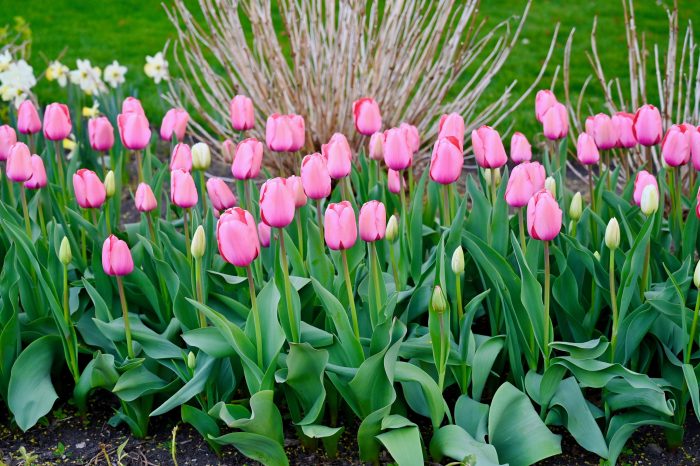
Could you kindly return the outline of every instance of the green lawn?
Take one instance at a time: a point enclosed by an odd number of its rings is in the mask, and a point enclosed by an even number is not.
[[[103,67],[115,59],[129,67],[127,78],[129,85],[144,99],[147,109],[160,113],[156,86],[142,73],[145,56],[161,49],[166,41],[174,38],[173,30],[159,0],[88,1],[84,0],[0,0],[3,22],[9,22],[13,16],[21,15],[30,23],[34,38],[31,62],[42,71],[47,61],[56,57],[65,50],[62,61],[74,68],[76,58],[88,58],[95,64]],[[534,79],[544,58],[556,22],[561,22],[560,36],[553,61],[542,83],[543,87],[549,86],[555,65],[562,62],[564,44],[570,29],[576,28],[574,52],[572,56],[572,92],[577,93],[591,69],[585,54],[590,47],[589,37],[594,16],[598,16],[598,47],[609,77],[626,74],[627,64],[621,2],[614,0],[599,0],[574,3],[566,0],[536,0],[532,8],[520,41],[503,70],[492,83],[487,95],[494,98],[514,79],[518,80],[517,90],[522,90]],[[667,32],[666,12],[652,0],[637,1],[638,31],[648,31],[647,43],[664,42]],[[525,0],[482,0],[481,14],[492,25],[512,15],[520,15],[525,4]],[[534,95],[521,106],[515,116],[515,125],[530,135],[537,130],[533,116]],[[64,94],[56,84],[42,81],[37,88],[41,101],[60,100]],[[602,110],[602,101],[596,97],[598,89],[596,83],[588,89],[591,97],[587,102],[594,111]],[[680,0],[682,25],[690,17],[692,0]]]

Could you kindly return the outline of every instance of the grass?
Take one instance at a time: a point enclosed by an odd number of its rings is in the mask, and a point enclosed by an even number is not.
[[[14,16],[23,16],[31,25],[33,37],[31,62],[37,71],[45,69],[46,63],[63,53],[62,61],[74,68],[76,58],[89,58],[94,64],[103,67],[115,59],[128,67],[127,81],[132,93],[140,95],[148,111],[159,115],[162,111],[157,97],[158,89],[143,73],[144,58],[162,49],[166,41],[174,39],[174,32],[159,0],[121,0],[117,2],[94,2],[86,0],[0,0],[0,10],[8,21]],[[536,76],[544,58],[556,23],[561,22],[560,34],[552,62],[540,86],[549,87],[556,65],[562,63],[565,40],[572,28],[576,29],[572,58],[571,90],[575,96],[592,69],[584,53],[590,49],[590,35],[594,16],[598,17],[598,47],[608,78],[627,74],[626,49],[621,1],[599,0],[577,3],[549,0],[534,1],[520,40],[507,63],[488,89],[486,99],[496,98],[512,80],[517,80],[516,92],[524,90]],[[638,31],[648,31],[647,44],[665,44],[667,32],[667,17],[664,9],[652,0],[641,0],[636,5]],[[483,1],[480,11],[490,27],[513,15],[520,15],[525,5],[525,0]],[[532,136],[539,130],[533,117],[534,98],[532,94],[514,114],[514,127]],[[65,99],[65,92],[55,84],[43,81],[36,87],[41,102]],[[592,112],[605,111],[597,83],[593,83],[587,93],[591,97],[585,102]],[[682,30],[692,11],[692,0],[679,0]],[[557,89],[561,92],[561,72]],[[196,12],[196,1],[192,0],[192,7]]]

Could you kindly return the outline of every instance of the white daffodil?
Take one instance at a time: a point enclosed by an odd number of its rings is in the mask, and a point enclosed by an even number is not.
[[[111,64],[106,66],[104,72],[104,79],[112,88],[116,88],[125,82],[125,75],[127,71],[127,67],[120,65],[115,59]]]
[[[24,60],[22,59],[15,62],[11,62],[4,71],[0,72],[0,96],[5,101],[13,100],[16,107],[24,100],[36,84],[36,79],[33,72],[33,68]]]
[[[97,95],[107,89],[101,78],[101,69],[98,67],[93,67],[89,60],[83,60],[79,59],[76,61],[77,65],[77,69],[70,72],[70,78],[71,82],[79,86],[83,92],[89,95]]]
[[[48,67],[45,74],[48,81],[52,81],[56,80],[61,87],[65,87],[68,82],[69,72],[69,68],[65,65],[57,61],[52,61]]]
[[[9,52],[7,50],[1,54],[0,55],[0,72],[4,72],[8,68],[12,61],[12,57]]]
[[[156,84],[160,83],[163,80],[169,80],[168,61],[164,57],[162,52],[158,52],[153,56],[146,56],[146,64],[144,67],[144,71],[147,76],[153,79]]]

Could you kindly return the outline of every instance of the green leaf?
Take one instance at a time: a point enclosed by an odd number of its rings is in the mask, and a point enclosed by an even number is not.
[[[245,432],[234,432],[218,437],[208,436],[212,441],[221,445],[232,445],[247,457],[259,462],[267,466],[288,466],[289,462],[284,450],[280,444],[262,435]]]
[[[221,449],[219,444],[211,440],[213,438],[220,437],[220,430],[214,419],[205,412],[189,405],[183,404],[181,407],[181,415],[182,421],[190,424],[200,433],[214,451],[219,455]]]
[[[461,462],[470,457],[476,460],[471,463],[480,466],[501,466],[495,446],[476,441],[463,429],[459,426],[455,425],[448,425],[441,428],[434,434],[430,444],[430,454],[440,462],[444,456],[447,456]]]
[[[287,358],[287,365],[286,376],[277,376],[277,382],[287,384],[299,401],[305,413],[304,418],[294,422],[298,425],[308,425],[317,421],[321,413],[325,402],[326,392],[324,385],[324,372],[328,359],[328,352],[324,350],[317,350],[307,343],[300,344],[290,343],[290,349]]]
[[[418,427],[414,424],[409,422],[403,417],[396,415],[392,415],[385,417],[382,423],[382,428],[388,428],[387,421],[391,422],[397,420],[393,418],[401,418],[409,425],[401,426],[390,430],[376,436],[376,437],[387,449],[397,464],[411,466],[422,466],[424,462],[421,445],[421,439]]]
[[[492,367],[498,355],[503,348],[505,340],[505,336],[495,336],[489,338],[478,347],[475,352],[472,364],[472,396],[474,400],[479,401]]]
[[[197,358],[194,372],[191,379],[186,382],[180,389],[157,408],[150,413],[151,417],[163,414],[178,406],[182,405],[204,390],[207,383],[212,372],[215,360],[205,353],[200,353]]]

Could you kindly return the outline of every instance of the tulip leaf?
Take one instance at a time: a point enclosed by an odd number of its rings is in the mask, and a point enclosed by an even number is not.
[[[431,456],[442,462],[442,458],[445,456],[452,458],[457,461],[482,466],[501,466],[496,449],[491,445],[477,441],[461,427],[457,425],[447,425],[436,431],[431,441],[430,446]]]
[[[193,375],[177,392],[164,402],[157,408],[150,413],[150,416],[155,416],[163,414],[185,403],[195,396],[203,391],[213,370],[215,359],[209,356],[205,353],[200,353],[197,357]]]

